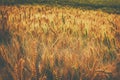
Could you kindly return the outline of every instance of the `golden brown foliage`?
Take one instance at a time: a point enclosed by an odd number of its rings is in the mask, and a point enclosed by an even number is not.
[[[103,80],[101,79],[108,80],[119,80],[120,72],[120,19],[120,15],[115,14],[111,14],[105,13],[101,11],[86,10],[86,11],[78,9],[67,7],[60,7],[44,6],[0,6],[0,61],[4,61],[2,62],[5,63],[5,66],[1,67],[3,65],[0,63],[0,80],[7,79],[4,75],[9,75],[13,77],[9,80],[66,80]],[[4,71],[1,72],[3,68],[10,73],[9,74],[5,74]]]

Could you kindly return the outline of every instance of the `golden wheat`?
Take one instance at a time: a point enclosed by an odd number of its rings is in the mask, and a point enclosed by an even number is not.
[[[33,79],[38,80],[102,80],[100,79],[110,80],[111,76],[114,79],[119,79],[119,72],[116,71],[118,62],[120,63],[119,55],[120,51],[120,24],[119,26],[120,19],[120,15],[116,14],[110,14],[103,12],[99,10],[98,11],[88,10],[82,10],[69,7],[64,7],[46,6],[40,5],[42,6],[35,5],[37,6],[33,6],[27,5],[29,6],[0,6],[0,55],[11,67],[9,71],[12,76],[14,80],[29,80]],[[2,36],[11,36],[8,41],[7,38]]]

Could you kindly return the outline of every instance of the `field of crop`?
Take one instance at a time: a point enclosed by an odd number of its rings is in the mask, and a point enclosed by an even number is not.
[[[0,80],[120,80],[119,76],[120,76],[120,14],[111,14],[103,12],[100,10],[82,10],[78,8],[53,6],[38,5],[30,6],[32,5],[20,6],[0,6]]]

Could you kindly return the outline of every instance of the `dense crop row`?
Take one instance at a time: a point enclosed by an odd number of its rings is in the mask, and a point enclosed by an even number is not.
[[[105,13],[101,11],[86,10],[86,11],[78,9],[66,7],[60,7],[40,6],[0,6],[0,63],[0,80],[57,80],[103,80],[101,79],[108,80],[119,80],[120,72],[120,20],[120,16],[116,14],[111,14]]]

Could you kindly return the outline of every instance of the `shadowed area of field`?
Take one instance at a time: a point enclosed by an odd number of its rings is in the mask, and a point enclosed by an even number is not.
[[[34,5],[38,5],[36,4],[42,5],[40,4],[44,5],[42,4],[46,5],[50,5],[54,6],[52,5],[56,6],[60,5],[61,6],[68,6],[72,7],[79,8],[87,10],[93,9],[91,10],[101,9],[103,11],[110,13],[115,13],[119,14],[120,12],[120,1],[118,0],[1,0],[0,3],[0,5],[30,5],[28,4]]]

